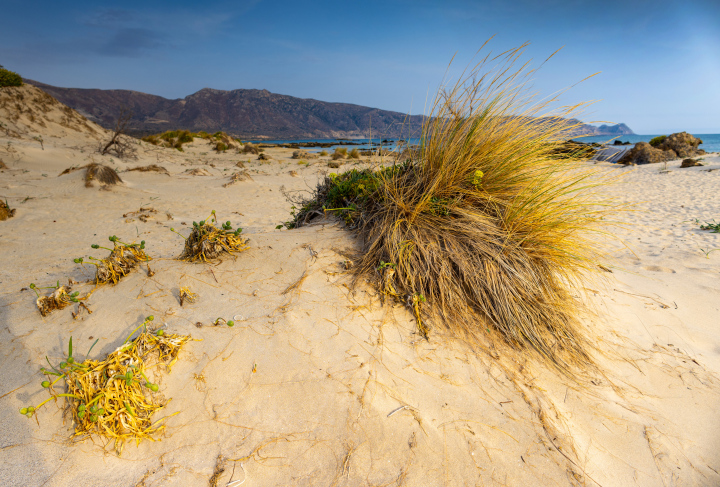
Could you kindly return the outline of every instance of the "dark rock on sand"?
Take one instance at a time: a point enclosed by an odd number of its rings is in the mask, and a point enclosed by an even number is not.
[[[677,158],[677,155],[672,151],[667,151],[652,147],[648,142],[638,142],[635,147],[629,150],[617,163],[629,165],[634,164],[645,164],[666,162]]]
[[[680,167],[683,168],[698,166],[703,166],[703,164],[698,161],[698,160],[690,158],[688,158],[683,160]]]

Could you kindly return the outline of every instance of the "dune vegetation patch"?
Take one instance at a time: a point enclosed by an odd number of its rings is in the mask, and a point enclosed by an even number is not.
[[[54,367],[48,358],[49,369],[44,367],[40,371],[48,377],[40,385],[49,392],[50,397],[35,406],[24,406],[19,412],[31,419],[41,407],[51,401],[64,400],[74,424],[74,436],[82,438],[97,436],[113,442],[116,452],[120,455],[126,440],[135,440],[138,444],[143,438],[154,441],[154,435],[164,430],[163,419],[157,421],[151,417],[168,402],[159,394],[159,385],[150,381],[147,369],[162,364],[168,372],[177,359],[181,348],[191,337],[164,333],[161,329],[154,332],[148,331],[148,324],[154,320],[150,315],[125,341],[121,346],[102,360],[85,359],[81,361],[75,357],[71,337],[68,344],[68,355]],[[54,390],[61,379],[64,383],[66,392],[60,393]],[[136,338],[131,340],[132,335],[141,328],[145,328]],[[88,357],[98,339],[88,351]]]
[[[433,327],[443,326],[455,335],[483,347],[496,338],[516,349],[534,351],[542,360],[564,371],[591,364],[582,318],[585,308],[581,299],[583,284],[595,276],[602,253],[597,242],[611,208],[598,198],[596,189],[608,181],[582,166],[572,154],[555,155],[555,142],[566,139],[575,126],[566,122],[584,105],[556,108],[556,98],[535,103],[525,84],[534,71],[516,67],[525,45],[495,58],[487,57],[456,84],[440,90],[423,128],[419,147],[391,166],[328,175],[309,198],[295,198],[293,219],[283,225],[289,228],[301,227],[328,213],[339,216],[362,242],[362,253],[351,269],[356,281],[370,280],[383,296],[402,302],[416,315],[419,333],[427,337]],[[345,156],[339,149],[332,158]]]
[[[225,254],[231,255],[237,252],[242,252],[248,248],[248,240],[241,236],[242,228],[233,229],[230,221],[221,224],[221,228],[215,227],[216,219],[214,209],[205,221],[193,222],[193,228],[188,238],[171,228],[170,230],[181,236],[186,241],[182,253],[178,258],[190,262],[205,262],[219,258]]]

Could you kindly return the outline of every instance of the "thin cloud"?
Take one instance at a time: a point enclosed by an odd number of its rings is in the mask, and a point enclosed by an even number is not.
[[[143,28],[123,28],[116,31],[113,35],[98,51],[102,55],[114,57],[138,57],[144,54],[148,51],[163,47],[165,44],[161,35],[151,30]]]

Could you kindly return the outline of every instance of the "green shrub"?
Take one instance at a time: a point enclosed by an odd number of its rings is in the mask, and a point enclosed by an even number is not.
[[[649,141],[649,144],[654,147],[657,147],[664,142],[667,137],[666,135],[662,135],[654,138]]]
[[[0,87],[13,86],[22,86],[23,82],[21,76],[16,73],[0,67]]]

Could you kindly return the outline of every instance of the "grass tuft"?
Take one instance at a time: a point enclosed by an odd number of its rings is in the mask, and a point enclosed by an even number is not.
[[[608,182],[569,154],[556,155],[556,142],[567,139],[577,124],[571,121],[583,104],[551,110],[557,99],[536,102],[525,86],[534,71],[517,66],[525,45],[493,58],[488,56],[455,85],[440,90],[422,130],[420,145],[401,162],[379,170],[355,170],[324,178],[311,199],[293,202],[300,208],[286,227],[299,227],[328,212],[340,216],[351,229],[355,229],[363,244],[362,254],[352,268],[356,283],[366,279],[374,283],[382,294],[402,302],[416,315],[419,333],[425,336],[436,326],[444,326],[454,335],[483,347],[497,338],[517,350],[532,351],[544,361],[571,375],[578,365],[592,365],[581,317],[585,308],[580,298],[584,284],[596,275],[602,253],[598,243],[611,207],[598,197],[596,189]]]

